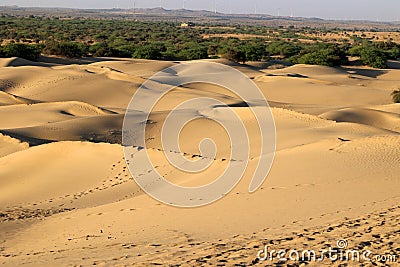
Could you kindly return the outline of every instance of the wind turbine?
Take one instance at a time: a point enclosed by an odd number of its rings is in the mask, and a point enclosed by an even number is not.
[[[281,8],[279,8],[277,9],[278,13],[278,17],[280,17],[280,14]]]
[[[216,15],[217,11],[217,0],[214,0],[213,7],[213,11]]]

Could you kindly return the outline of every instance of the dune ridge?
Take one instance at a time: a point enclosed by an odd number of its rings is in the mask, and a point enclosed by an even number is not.
[[[380,128],[400,133],[400,115],[395,113],[388,112],[370,109],[353,108],[349,108],[336,111],[332,111],[321,115],[322,118],[324,118],[339,122],[350,122],[368,125],[378,128]]]

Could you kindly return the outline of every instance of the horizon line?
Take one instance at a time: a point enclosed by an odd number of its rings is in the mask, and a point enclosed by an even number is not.
[[[81,10],[133,10],[152,10],[156,9],[168,11],[180,11],[203,12],[207,12],[213,14],[229,16],[247,16],[250,18],[256,16],[269,16],[275,18],[292,18],[315,19],[327,21],[355,22],[385,23],[400,23],[400,19],[398,20],[387,20],[389,21],[382,20],[360,19],[356,19],[326,18],[314,16],[303,16],[281,15],[272,15],[268,13],[227,13],[218,11],[216,12],[211,10],[203,9],[173,8],[169,9],[162,7],[148,7],[126,8],[120,7],[98,8],[84,8],[61,6],[29,6],[7,5],[0,5],[0,7],[13,8],[29,8],[52,9],[58,9]]]

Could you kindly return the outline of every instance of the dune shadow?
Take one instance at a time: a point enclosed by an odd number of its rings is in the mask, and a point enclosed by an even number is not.
[[[118,58],[95,57],[74,58],[64,58],[58,57],[42,56],[39,58],[39,62],[42,63],[58,65],[88,65],[94,63],[102,62],[107,61],[120,61],[124,59],[122,58],[118,59]]]
[[[2,67],[15,67],[28,66],[47,67],[49,66],[49,64],[42,62],[38,62],[32,61],[17,57],[6,59],[8,58],[1,58],[7,61],[9,61],[4,64],[2,64]]]
[[[293,66],[293,64],[287,61],[281,60],[271,59],[273,60],[263,61],[252,62],[248,62],[244,65],[246,66],[253,69],[258,71],[266,69],[273,67],[273,69],[282,69],[288,67]]]
[[[387,62],[389,68],[392,69],[400,69],[400,61],[390,60]]]
[[[295,78],[309,78],[309,76],[304,75],[296,73],[289,73],[285,76]]]
[[[246,101],[242,101],[240,102],[239,102],[227,105],[215,105],[214,108],[219,108],[230,107],[234,108],[235,106],[236,108],[243,107],[249,107],[248,103],[244,102]]]
[[[389,72],[386,70],[372,69],[368,69],[352,67],[344,67],[343,70],[345,70],[347,73],[352,74],[368,77],[372,78],[376,78]]]
[[[1,134],[11,137],[18,140],[22,142],[28,143],[30,147],[35,146],[56,142],[57,141],[43,139],[27,136],[22,135],[7,131],[3,131],[3,129],[0,133]]]

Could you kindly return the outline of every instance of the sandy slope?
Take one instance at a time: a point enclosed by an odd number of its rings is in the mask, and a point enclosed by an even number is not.
[[[1,167],[0,176],[4,178],[0,181],[1,194],[0,205],[4,207],[18,203],[33,203],[50,199],[74,193],[83,188],[89,188],[96,182],[100,182],[102,174],[108,171],[108,166],[119,158],[120,147],[107,144],[96,144],[75,142],[65,143],[60,142],[36,147],[1,158]],[[4,179],[6,177],[14,177],[14,179]],[[46,162],[46,166],[41,165],[43,161]],[[83,172],[85,168],[89,173]],[[18,166],[24,166],[23,170]]]
[[[341,110],[329,112],[321,115],[321,117],[331,120],[339,122],[351,122],[356,123],[373,126],[373,127],[385,129],[400,133],[400,118],[399,114],[388,112],[375,110],[371,109],[351,108]]]
[[[141,191],[131,177],[144,175],[139,170],[129,173],[120,144],[123,116],[127,103],[143,81],[156,72],[177,63],[140,60],[104,61],[86,65],[33,66],[23,61],[1,61],[0,122],[0,188],[0,262],[6,266],[103,265],[174,265],[246,266],[256,264],[257,251],[267,243],[283,248],[302,247],[318,249],[327,243],[332,244],[345,237],[353,247],[363,244],[378,253],[398,253],[398,234],[400,177],[398,173],[400,158],[400,104],[390,104],[390,93],[400,78],[398,70],[379,70],[346,68],[335,69],[326,67],[300,65],[278,70],[264,69],[221,62],[236,67],[254,80],[270,102],[277,129],[277,153],[270,175],[259,190],[250,195],[247,190],[258,161],[260,142],[259,130],[248,107],[240,105],[241,99],[221,87],[197,83],[178,88],[157,104],[148,122],[139,111],[133,115],[137,124],[132,126],[134,132],[143,123],[147,124],[147,150],[159,173],[172,182],[186,186],[202,185],[210,182],[222,172],[229,162],[230,144],[224,129],[207,119],[196,120],[184,127],[180,137],[181,148],[186,158],[196,158],[199,154],[198,143],[207,136],[217,143],[218,151],[211,167],[199,174],[186,173],[172,167],[166,160],[159,135],[165,118],[178,103],[197,97],[212,97],[231,105],[246,126],[251,143],[250,162],[243,179],[233,191],[220,201],[202,208],[184,209],[169,207],[155,201]],[[182,116],[200,113],[208,117],[230,122],[226,108],[205,106],[201,109],[179,110]],[[130,160],[137,161],[140,154],[134,154]],[[316,266],[332,264],[326,260]]]
[[[8,136],[7,136],[0,134],[0,157],[6,156],[6,155],[29,148],[29,144],[20,142],[20,140],[14,139]]]
[[[26,103],[31,103],[34,101],[30,101],[22,98],[16,97],[12,95],[2,91],[0,91],[0,106],[7,105],[19,104]]]
[[[4,84],[2,91],[31,100],[45,102],[79,101],[105,108],[125,108],[129,102],[134,93],[136,88],[142,83],[141,79],[121,81],[120,79],[111,79],[109,74],[110,70],[104,70],[99,67],[95,69],[99,72],[92,71],[90,67],[73,65],[66,67],[40,67],[24,66],[16,68],[4,68],[0,74],[0,79]]]
[[[59,102],[43,103],[28,105],[19,105],[17,104],[0,107],[0,112],[7,120],[1,121],[0,129],[5,129],[29,127],[66,120],[78,117],[98,116],[101,115],[112,114],[112,112],[102,110],[89,104],[75,101],[69,102]],[[29,116],[25,115],[29,113]]]

